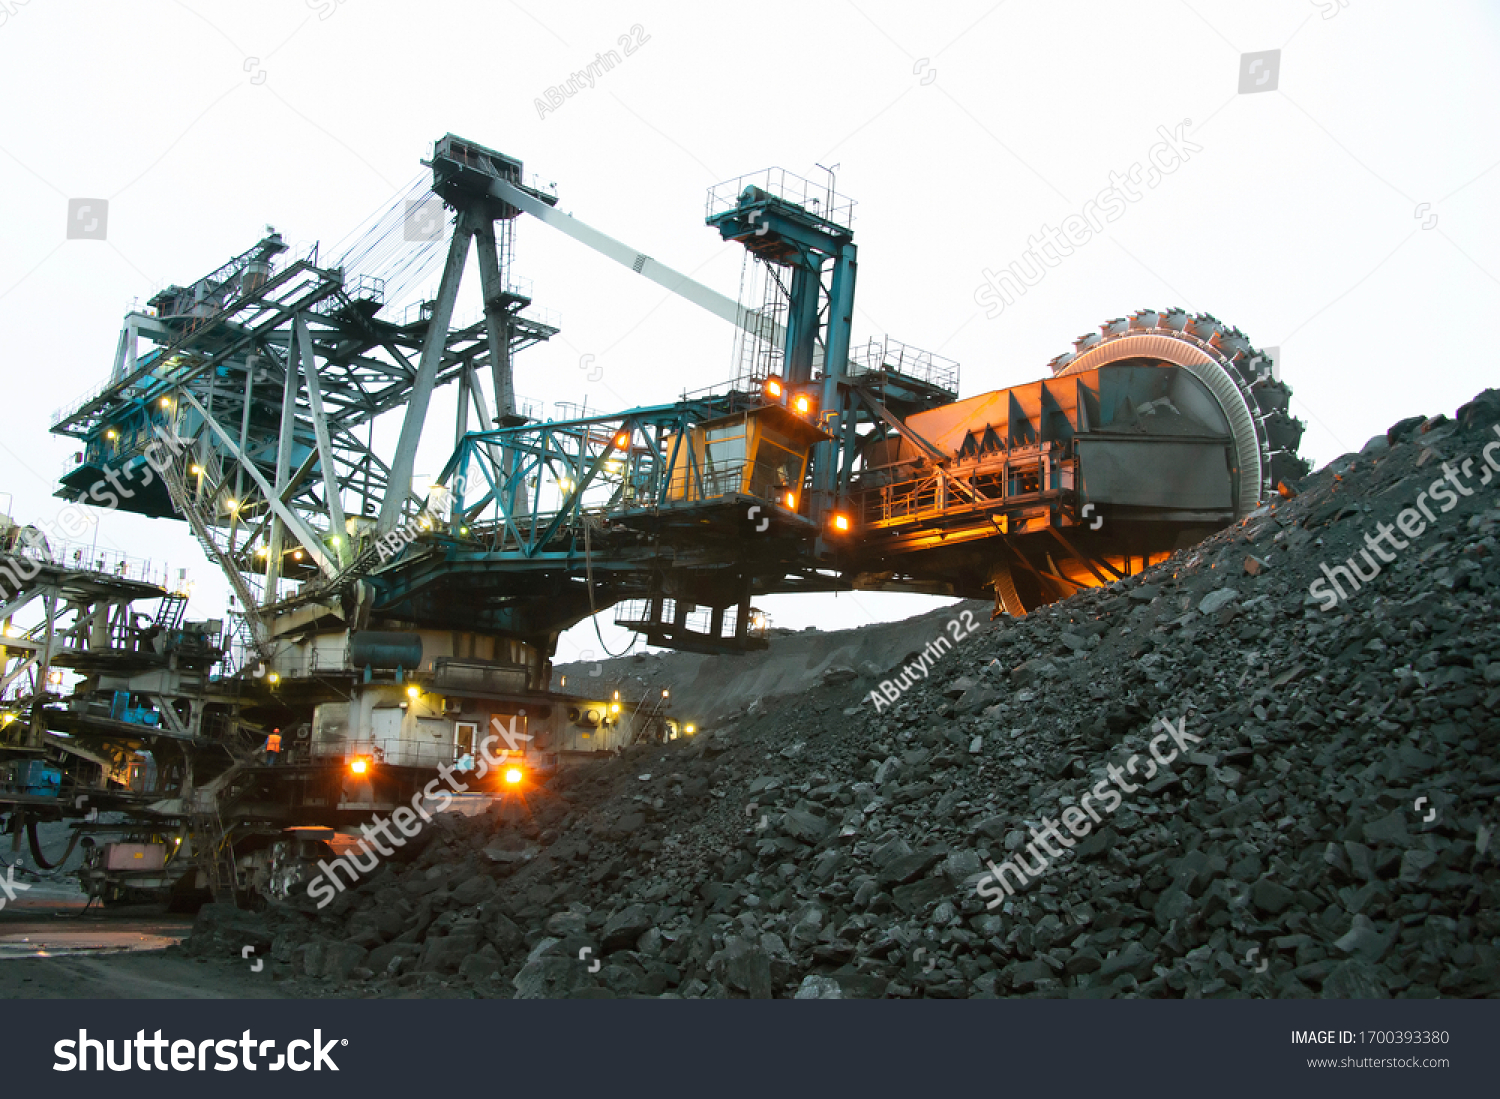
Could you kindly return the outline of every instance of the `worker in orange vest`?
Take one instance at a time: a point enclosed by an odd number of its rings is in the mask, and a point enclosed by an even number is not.
[[[279,728],[274,728],[272,732],[268,737],[265,746],[266,757],[265,762],[267,766],[275,765],[281,749],[281,737]]]

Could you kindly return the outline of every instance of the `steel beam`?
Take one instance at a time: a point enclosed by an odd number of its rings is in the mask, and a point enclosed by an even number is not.
[[[510,351],[509,310],[504,307],[503,299],[506,289],[499,262],[493,222],[485,222],[476,228],[476,251],[481,279],[486,336],[496,397],[496,417],[504,425],[516,414]]]
[[[199,402],[189,393],[183,392],[181,399],[191,405],[203,418],[205,423],[219,439],[234,460],[243,466],[282,525],[294,535],[327,577],[337,575],[337,567],[326,554],[321,540],[299,515],[280,499],[280,495],[240,450],[233,438],[218,422],[208,415]],[[279,541],[279,535],[273,522],[272,536]]]
[[[386,492],[377,521],[377,535],[384,535],[393,529],[400,520],[413,475],[415,456],[431,395],[446,345],[448,330],[473,231],[468,215],[460,215],[454,227],[438,295],[425,337],[415,377],[413,381],[395,454],[393,458]]]
[[[317,451],[322,472],[331,533],[335,541],[334,557],[342,564],[345,556],[343,548],[347,538],[346,522],[342,506],[337,470],[334,463],[327,422],[324,413],[320,379],[310,334],[303,315],[298,314],[294,321],[298,345],[301,350],[302,367],[306,378],[311,416],[317,443]],[[296,365],[295,351],[289,360],[293,369]]]

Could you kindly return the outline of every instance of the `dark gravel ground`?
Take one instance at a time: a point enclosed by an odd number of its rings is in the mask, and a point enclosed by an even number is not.
[[[1408,420],[1293,487],[1298,492],[1147,572],[1017,619],[985,620],[888,706],[870,694],[900,669],[830,668],[823,684],[691,740],[631,751],[475,818],[441,817],[368,880],[325,909],[243,913],[212,905],[202,912],[187,950],[229,958],[253,943],[292,996],[1059,997],[1489,997],[1500,995],[1500,876],[1494,838],[1500,782],[1500,475],[1483,482],[1485,445],[1500,444],[1500,392],[1488,391],[1450,418]],[[1380,572],[1331,606],[1317,580],[1364,549]],[[1412,538],[1378,534],[1422,496],[1434,520]],[[932,637],[912,636],[910,665]],[[1432,488],[1446,473],[1454,504]]]

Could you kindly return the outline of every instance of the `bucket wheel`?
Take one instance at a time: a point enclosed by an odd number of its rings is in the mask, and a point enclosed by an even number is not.
[[[1058,356],[1049,365],[1059,377],[1129,360],[1178,365],[1200,381],[1212,396],[1226,419],[1234,450],[1236,515],[1241,518],[1270,497],[1281,481],[1304,477],[1310,465],[1296,453],[1304,426],[1288,412],[1291,390],[1278,376],[1273,356],[1253,347],[1243,333],[1222,323],[1209,314],[1191,315],[1180,309],[1146,310],[1102,324],[1099,333],[1089,333],[1075,341],[1075,351]]]

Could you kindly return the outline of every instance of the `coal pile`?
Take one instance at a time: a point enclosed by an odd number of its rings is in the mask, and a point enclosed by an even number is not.
[[[1148,571],[1015,620],[986,621],[919,674],[911,670],[932,636],[912,636],[911,656],[892,669],[842,669],[816,688],[693,738],[560,775],[543,789],[474,818],[444,815],[360,886],[319,912],[308,905],[252,914],[205,908],[188,949],[231,958],[253,943],[298,995],[808,997],[1492,997],[1500,994],[1500,874],[1495,843],[1500,785],[1500,477],[1485,466],[1486,447],[1500,469],[1500,392],[1488,391],[1450,418],[1409,420],[1287,490],[1283,499]],[[1047,822],[1083,816],[1085,794],[1118,791],[1071,846],[1047,839]],[[1008,893],[995,884],[994,869],[1012,859],[1037,872]],[[1403,511],[1432,511],[1420,535],[1403,534]],[[1152,745],[1174,747],[1171,764],[1156,765]]]

